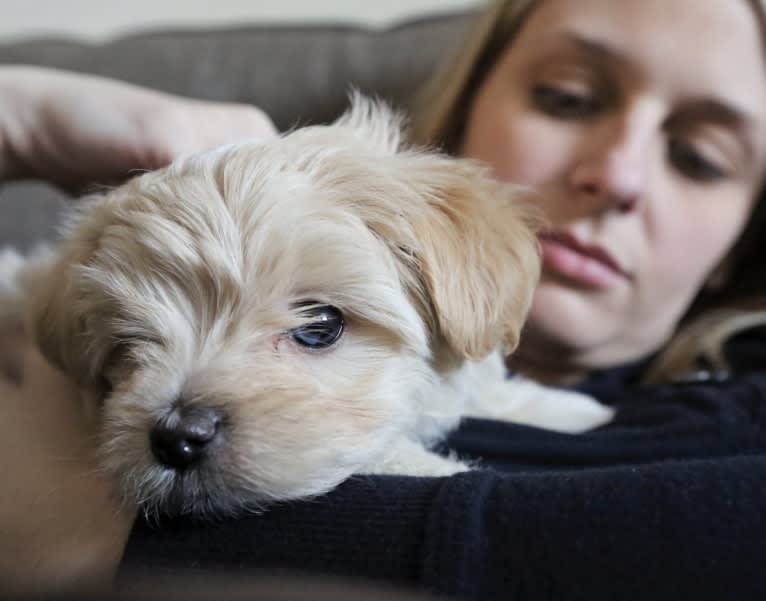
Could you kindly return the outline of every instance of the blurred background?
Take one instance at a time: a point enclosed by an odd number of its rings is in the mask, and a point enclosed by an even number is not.
[[[330,122],[347,107],[349,86],[388,100],[394,106],[406,108],[417,90],[456,47],[482,0],[281,0],[5,0],[0,0],[0,64],[28,64],[105,76],[188,97],[253,104],[263,109],[281,130],[304,124]],[[30,249],[40,242],[54,239],[70,194],[40,181],[13,181],[0,184],[0,244]]]
[[[275,23],[304,23],[332,22],[384,27],[403,19],[438,14],[467,8],[477,5],[477,0],[389,0],[382,2],[363,0],[134,0],[126,3],[113,0],[0,0],[2,15],[0,22],[0,40],[8,41],[32,35],[48,34],[84,37],[94,40],[101,40],[117,34],[148,28],[161,28],[169,26],[221,26],[268,22]]]

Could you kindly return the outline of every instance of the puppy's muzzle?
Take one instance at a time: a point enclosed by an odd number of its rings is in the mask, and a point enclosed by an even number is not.
[[[215,409],[203,407],[177,407],[157,422],[150,433],[150,441],[152,453],[159,463],[169,468],[181,471],[194,467],[210,452],[216,441],[221,435],[221,413]]]

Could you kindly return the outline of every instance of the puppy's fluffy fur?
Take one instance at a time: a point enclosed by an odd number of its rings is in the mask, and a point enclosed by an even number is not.
[[[539,221],[512,188],[495,181],[480,164],[404,146],[398,117],[382,105],[357,97],[348,113],[332,125],[302,128],[269,143],[244,143],[180,160],[167,168],[140,176],[113,191],[85,200],[54,258],[22,270],[28,326],[46,357],[76,381],[93,410],[102,413],[101,461],[129,501],[165,511],[226,512],[322,493],[355,473],[450,474],[469,466],[428,450],[468,412],[575,432],[607,422],[611,412],[585,397],[551,391],[518,379],[505,380],[500,349],[515,348],[540,270],[536,233]],[[159,423],[172,428],[200,411],[215,415],[214,431],[205,437],[198,460],[185,469],[173,469],[159,460],[151,438]],[[307,348],[295,334],[320,326],[328,305],[341,313],[344,327],[338,339],[324,348]]]

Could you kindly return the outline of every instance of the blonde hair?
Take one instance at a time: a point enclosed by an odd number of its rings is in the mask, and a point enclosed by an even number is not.
[[[727,284],[713,291],[702,290],[673,336],[659,353],[648,369],[645,380],[652,383],[671,380],[696,369],[701,365],[714,370],[729,370],[723,347],[732,337],[749,329],[766,325],[766,268],[762,267],[760,241],[766,234],[766,203],[759,201],[744,232],[730,253],[733,267],[728,273]],[[520,30],[530,13],[545,0],[495,0],[480,14],[464,42],[418,94],[413,104],[412,141],[417,144],[437,146],[450,153],[458,153],[474,96],[489,72]],[[762,0],[747,0],[756,15],[766,44],[766,2]]]
[[[533,8],[539,4],[540,0],[503,0],[492,3],[480,16],[460,47],[418,94],[414,104],[414,117],[411,129],[411,138],[415,144],[438,145],[448,152],[456,153],[461,140],[471,101],[476,91],[503,51],[514,37]]]

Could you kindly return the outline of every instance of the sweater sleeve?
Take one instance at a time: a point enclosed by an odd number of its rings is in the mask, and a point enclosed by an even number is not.
[[[139,522],[128,546],[122,568],[123,576],[150,566],[156,572],[224,570],[252,573],[278,568],[383,580],[467,599],[564,600],[753,599],[766,598],[766,572],[762,569],[766,548],[766,457],[757,455],[705,460],[669,461],[630,467],[601,468],[569,472],[500,474],[486,469],[442,479],[394,477],[356,477],[322,499],[276,507],[265,514],[212,524],[196,524],[183,519],[170,521],[157,528]]]
[[[766,457],[746,456],[724,459],[662,462],[635,467],[615,467],[567,473],[542,473],[510,476],[470,474],[452,479],[444,485],[431,513],[424,551],[423,583],[440,591],[473,599],[563,599],[571,600],[644,599],[766,599],[766,574],[762,571],[766,544]]]

